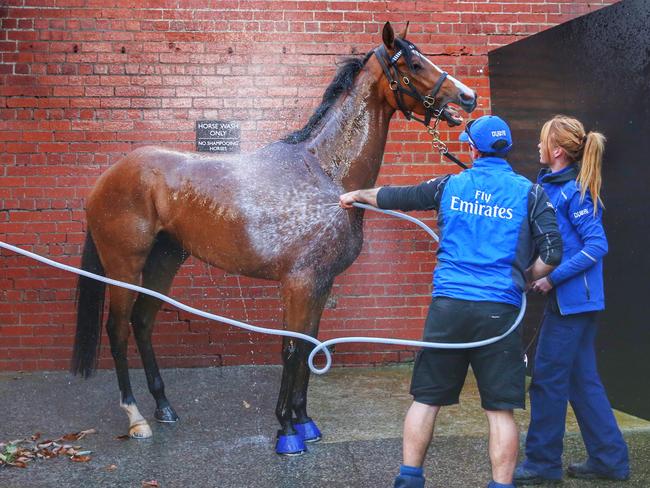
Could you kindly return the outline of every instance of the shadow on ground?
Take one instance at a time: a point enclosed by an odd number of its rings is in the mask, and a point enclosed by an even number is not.
[[[90,463],[74,463],[62,458],[30,463],[28,469],[12,468],[0,469],[0,488],[73,487],[112,487],[141,488],[143,480],[157,480],[160,487],[251,488],[390,487],[401,458],[401,422],[410,402],[408,388],[411,366],[394,366],[378,368],[338,368],[322,377],[312,377],[310,389],[310,412],[323,431],[324,440],[310,446],[309,453],[297,458],[278,457],[274,452],[276,421],[274,413],[281,369],[273,366],[169,370],[163,372],[169,398],[182,420],[174,426],[153,422],[154,403],[147,391],[142,370],[132,371],[133,386],[143,415],[152,422],[153,438],[141,441],[115,439],[127,431],[127,419],[120,409],[116,380],[113,371],[101,371],[87,382],[63,373],[0,373],[0,443],[41,432],[44,438],[56,438],[66,433],[95,428],[99,431],[77,443],[94,452]],[[426,464],[427,487],[483,488],[490,478],[487,454],[487,430],[473,379],[469,377],[459,405],[442,410]],[[565,480],[564,487],[650,487],[650,422],[616,413],[630,447],[633,473],[631,480],[624,483]],[[573,418],[568,419],[564,462],[582,461],[585,452]],[[526,411],[516,414],[523,431],[528,420]]]

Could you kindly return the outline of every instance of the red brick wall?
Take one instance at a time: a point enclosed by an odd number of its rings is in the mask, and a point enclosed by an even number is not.
[[[389,19],[399,31],[406,20],[411,20],[410,38],[436,63],[477,90],[481,97],[479,115],[489,109],[487,51],[610,4],[613,0],[463,0],[403,1],[256,1],[142,0],[137,3],[99,0],[4,0],[0,9],[0,239],[76,266],[84,233],[84,197],[99,174],[133,148],[151,143],[179,149],[194,149],[194,121],[204,118],[240,121],[243,150],[252,150],[304,125],[334,73],[336,60],[346,55],[364,53],[379,43],[382,24]],[[364,250],[357,262],[338,279],[321,325],[321,338],[343,335],[370,335],[418,338],[429,299],[434,247],[423,232],[395,219],[369,215]],[[2,250],[0,257],[0,370],[67,368],[74,330],[75,277]],[[279,340],[231,329],[165,307],[159,318],[154,341],[162,366],[188,366],[279,363]],[[268,327],[282,326],[277,284],[229,275],[191,259],[175,281],[172,296],[194,306]],[[406,184],[455,170],[430,151],[429,138],[418,123],[406,123],[400,114],[393,119],[379,184]],[[336,347],[335,364],[365,364],[409,359],[413,352],[390,346],[349,345]],[[111,366],[107,345],[102,352],[102,366]],[[134,345],[130,348],[133,364],[139,364]],[[444,133],[445,139],[456,140],[456,132]]]

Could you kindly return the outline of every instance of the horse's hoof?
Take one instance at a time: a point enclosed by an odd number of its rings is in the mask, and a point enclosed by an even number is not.
[[[276,444],[276,453],[281,455],[290,456],[298,456],[304,454],[307,449],[300,434],[294,434],[290,435],[279,435]]]
[[[305,442],[316,442],[321,440],[322,436],[321,432],[313,420],[308,421],[303,423],[294,423],[293,425],[295,429]]]
[[[171,423],[178,422],[179,418],[174,410],[171,406],[168,406],[155,410],[154,416],[157,421],[163,423]]]
[[[129,437],[136,439],[143,439],[152,437],[152,431],[148,423],[144,422],[140,422],[130,427],[129,432]]]

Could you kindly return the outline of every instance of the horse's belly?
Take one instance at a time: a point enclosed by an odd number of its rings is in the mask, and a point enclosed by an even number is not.
[[[223,269],[228,272],[273,279],[269,272],[268,263],[262,263],[252,250],[240,215],[233,209],[226,207],[197,202],[184,202],[180,200],[177,205],[171,204],[167,218],[162,220],[162,230],[172,235],[188,253],[210,264]]]
[[[263,278],[277,280],[292,270],[310,267],[339,267],[341,257],[349,254],[348,245],[353,245],[349,224],[344,210],[327,202],[288,202],[285,206],[248,205],[238,206],[194,198],[172,201],[162,229],[173,235],[189,253],[207,262],[230,272]]]

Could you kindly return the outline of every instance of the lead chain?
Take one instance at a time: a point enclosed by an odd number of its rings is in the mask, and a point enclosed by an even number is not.
[[[433,137],[432,144],[432,149],[440,153],[440,154],[444,154],[448,152],[447,146],[440,138],[440,133],[437,127],[438,127],[440,120],[440,116],[442,112],[441,110],[437,115],[435,119],[434,125],[427,127],[427,131]]]

